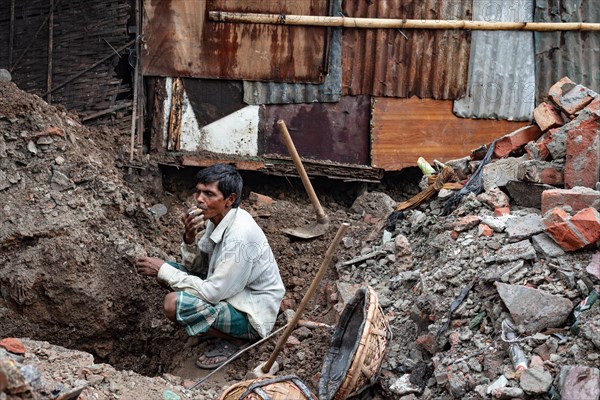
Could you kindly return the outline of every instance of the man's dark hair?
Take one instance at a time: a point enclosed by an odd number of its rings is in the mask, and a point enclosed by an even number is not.
[[[241,176],[235,167],[227,164],[215,164],[200,171],[196,176],[198,183],[207,184],[215,182],[218,182],[218,188],[226,199],[230,194],[235,193],[237,198],[231,207],[236,208],[240,205],[243,185],[243,181]]]

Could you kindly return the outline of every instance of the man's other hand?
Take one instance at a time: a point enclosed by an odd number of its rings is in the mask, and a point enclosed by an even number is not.
[[[136,264],[137,272],[140,274],[153,277],[157,277],[160,268],[165,261],[161,259],[156,257],[142,257],[136,260]]]

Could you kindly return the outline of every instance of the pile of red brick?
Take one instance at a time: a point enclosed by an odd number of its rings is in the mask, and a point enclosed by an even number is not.
[[[507,187],[512,198],[510,183],[516,191],[515,183],[519,183],[522,192],[535,197],[532,202],[540,205],[547,232],[564,250],[573,251],[592,245],[600,240],[600,131],[600,96],[593,91],[565,77],[552,86],[548,94],[548,99],[534,110],[535,123],[511,133],[497,140],[494,152],[496,160],[484,167],[484,185],[487,191],[494,187]],[[507,157],[521,152],[521,157]]]

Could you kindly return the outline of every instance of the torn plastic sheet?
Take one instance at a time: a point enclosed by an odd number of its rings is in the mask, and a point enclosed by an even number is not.
[[[508,351],[515,371],[524,370],[528,368],[528,364],[526,356],[521,348],[518,343],[519,340],[516,335],[515,330],[514,323],[508,319],[504,319],[502,323],[502,340],[507,343],[509,343]]]
[[[599,294],[596,290],[592,290],[589,295],[576,306],[573,310],[566,323],[570,326],[570,330],[572,334],[577,335],[580,329],[579,326],[579,317],[581,313],[590,309],[594,303],[598,300]]]
[[[451,303],[446,322],[440,327],[436,335],[436,339],[439,343],[439,339],[445,334],[448,329],[452,316],[454,312],[467,297],[470,291],[473,287],[476,281],[473,281],[462,289],[458,297]]]
[[[447,200],[444,205],[442,215],[448,215],[454,207],[458,205],[461,199],[466,195],[471,192],[477,195],[483,191],[483,167],[489,163],[495,148],[496,140],[490,146],[486,153],[486,154],[474,173],[472,175],[462,189]]]

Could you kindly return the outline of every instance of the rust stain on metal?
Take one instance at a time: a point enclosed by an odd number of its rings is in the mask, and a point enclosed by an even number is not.
[[[280,119],[284,120],[291,135],[298,152],[302,158],[310,158],[320,160],[328,160],[342,163],[368,165],[369,161],[369,117],[370,101],[367,95],[355,97],[344,97],[337,103],[323,103],[288,105],[272,105],[261,108],[259,127],[259,154],[272,154],[289,155],[286,147],[276,126],[276,122]]]
[[[248,2],[240,0],[152,0],[144,4],[145,17],[144,30],[143,74],[149,75],[235,79],[322,83],[327,69],[327,28],[253,24],[220,23],[207,20],[207,11],[222,11],[283,14],[328,15],[328,0],[305,0],[294,2],[280,2],[272,1]]]
[[[184,89],[182,80],[176,77],[173,81],[172,89],[171,106],[169,118],[168,137],[168,150],[179,150],[180,148],[181,123],[182,119]]]
[[[423,98],[446,99],[454,99],[462,97],[466,91],[471,35],[469,31],[453,30],[408,30],[404,31],[389,29],[345,29],[343,36],[343,93],[347,95],[370,94],[368,95],[407,98],[415,95]],[[373,1],[349,0],[343,2],[343,14],[348,17],[450,20],[471,19],[471,0],[448,1],[432,0],[417,2],[410,0],[383,0]]]
[[[436,159],[442,162],[467,156],[472,150],[497,138],[527,125],[529,122],[513,122],[497,120],[471,119],[458,118],[452,113],[453,102],[448,100],[374,98],[373,103],[372,142],[372,166],[390,171],[415,166],[418,158],[423,157],[430,162]]]

